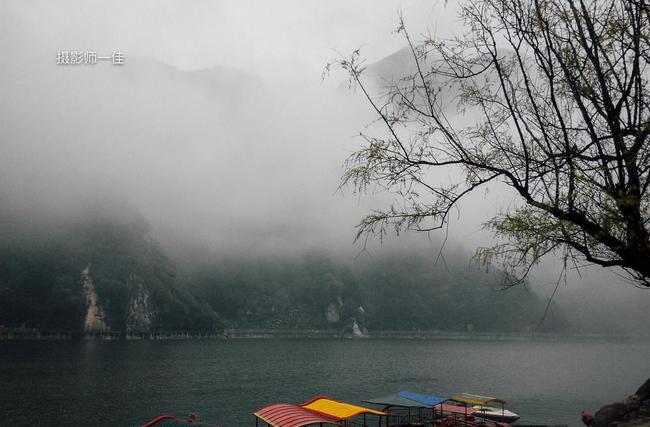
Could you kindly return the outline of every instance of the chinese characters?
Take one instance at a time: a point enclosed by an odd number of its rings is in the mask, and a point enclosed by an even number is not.
[[[71,51],[58,51],[56,57],[56,65],[95,65],[99,62],[106,61],[106,62],[110,61],[113,65],[120,66],[125,64],[125,54],[120,50],[113,50],[111,54],[107,56],[98,55],[96,51],[78,51],[75,50]]]

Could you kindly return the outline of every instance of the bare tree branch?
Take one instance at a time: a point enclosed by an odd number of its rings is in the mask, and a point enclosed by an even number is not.
[[[463,37],[443,41],[429,37],[416,43],[400,15],[398,33],[403,34],[413,61],[413,72],[392,83],[382,96],[376,96],[363,77],[365,66],[358,52],[334,62],[349,73],[351,83],[361,90],[387,132],[364,136],[365,145],[347,159],[342,183],[362,192],[375,185],[399,196],[399,205],[367,216],[359,225],[357,238],[386,234],[389,229],[430,231],[445,227],[450,212],[464,196],[491,182],[500,181],[511,187],[524,203],[488,221],[486,227],[493,230],[498,240],[494,247],[479,249],[476,257],[486,263],[500,260],[509,270],[513,283],[517,283],[543,255],[560,251],[564,256],[626,271],[637,286],[649,286],[650,274],[650,171],[650,116],[648,87],[650,50],[650,10],[645,0],[484,0],[461,3],[461,17],[467,29]],[[481,117],[476,124],[463,126],[449,120],[448,113],[454,109],[459,113],[472,112]],[[433,170],[456,178],[444,182],[433,179]]]

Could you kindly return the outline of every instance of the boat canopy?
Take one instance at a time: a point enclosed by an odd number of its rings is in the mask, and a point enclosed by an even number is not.
[[[448,400],[448,398],[429,395],[425,395],[417,393],[406,391],[401,391],[396,394],[400,397],[408,399],[426,406],[427,407],[432,407]]]
[[[400,392],[379,397],[364,400],[364,402],[380,405],[391,406],[396,406],[410,408],[429,408],[449,400],[449,398],[426,395],[405,391],[400,391]]]
[[[299,405],[285,404],[275,404],[263,408],[254,413],[255,416],[274,427],[300,427],[313,424],[328,424],[339,425],[336,419],[306,409]]]
[[[412,400],[402,397],[395,393],[396,394],[391,394],[374,398],[363,400],[363,402],[389,407],[393,406],[409,408],[424,408],[427,406]]]
[[[326,397],[317,397],[301,405],[302,408],[317,412],[326,416],[331,417],[337,420],[343,420],[351,418],[361,414],[373,414],[381,416],[389,415],[384,412],[333,400]]]
[[[466,393],[462,393],[462,394],[454,396],[450,399],[452,400],[472,405],[484,406],[490,403],[498,403],[503,404],[507,403],[503,400],[498,398],[485,396]]]

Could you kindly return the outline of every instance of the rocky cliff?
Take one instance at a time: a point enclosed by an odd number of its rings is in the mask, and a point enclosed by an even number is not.
[[[126,327],[126,331],[149,331],[154,324],[155,318],[155,312],[153,308],[153,303],[151,299],[151,294],[142,282],[133,274],[129,276],[128,285],[130,292],[127,314]]]
[[[104,312],[100,305],[96,290],[91,276],[90,275],[90,268],[88,265],[82,272],[82,285],[87,307],[84,322],[83,330],[86,332],[98,332],[110,330],[106,323]]]

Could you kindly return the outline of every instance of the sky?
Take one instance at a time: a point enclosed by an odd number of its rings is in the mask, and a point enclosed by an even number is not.
[[[457,28],[455,2],[413,0],[389,1],[274,1],[270,2],[250,1],[153,1],[81,2],[59,0],[54,2],[40,1],[3,1],[4,33],[10,38],[15,24],[34,28],[33,38],[39,45],[57,49],[123,49],[130,55],[158,59],[183,69],[194,69],[226,64],[238,68],[263,72],[266,67],[295,65],[319,70],[335,51],[346,53],[361,46],[371,61],[378,60],[403,46],[401,39],[392,34],[397,22],[397,12],[401,11],[415,31],[448,34]]]
[[[453,32],[454,6],[432,1],[354,2],[315,2],[293,1],[264,2],[178,1],[105,2],[41,1],[29,2],[3,1],[0,53],[7,59],[2,88],[8,92],[3,107],[6,128],[14,137],[5,156],[8,177],[5,191],[31,193],[20,188],[29,182],[49,199],[73,198],[82,193],[113,193],[110,197],[125,198],[159,228],[159,234],[178,232],[212,246],[223,246],[224,234],[236,230],[226,241],[247,240],[246,234],[266,236],[284,247],[318,244],[327,237],[330,245],[351,245],[355,225],[373,202],[371,198],[362,201],[337,190],[343,161],[358,145],[355,134],[374,118],[358,92],[343,90],[344,76],[336,73],[323,81],[322,72],[327,62],[360,47],[370,64],[404,47],[403,39],[394,33],[400,10],[416,32]],[[54,62],[58,51],[96,51],[98,55],[109,55],[116,49],[125,54],[125,66],[61,67]],[[14,186],[8,183],[21,174],[30,176]],[[265,217],[259,218],[259,204],[264,204]],[[124,116],[120,102],[133,111]],[[148,80],[144,86],[128,79]],[[181,213],[178,204],[189,210]]]
[[[316,247],[347,255],[360,253],[361,247],[353,244],[356,223],[369,211],[387,206],[392,196],[383,194],[354,195],[349,188],[338,189],[344,159],[361,145],[356,134],[375,118],[360,93],[346,89],[344,76],[337,72],[322,81],[324,64],[359,47],[370,65],[405,47],[403,38],[394,32],[400,10],[415,40],[426,32],[444,38],[462,32],[455,1],[211,1],[0,1],[0,132],[0,195],[14,211],[36,216],[67,215],[101,202],[119,210],[137,210],[152,224],[155,236],[166,245],[184,243],[200,246],[221,254],[244,254],[256,251],[293,254]],[[498,186],[470,196],[451,219],[450,243],[471,253],[476,246],[491,244],[492,236],[480,228],[483,221],[517,201],[507,189]],[[590,268],[569,277],[571,287],[561,293],[570,301],[586,295],[586,305],[596,305],[608,291],[617,311],[641,293],[602,268]],[[125,65],[63,66],[55,64],[57,51],[95,51],[102,56],[118,50],[125,54]],[[534,271],[539,292],[550,296],[557,278],[558,264],[551,260]],[[436,255],[443,236],[400,236],[398,245],[421,247]]]

